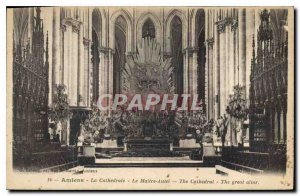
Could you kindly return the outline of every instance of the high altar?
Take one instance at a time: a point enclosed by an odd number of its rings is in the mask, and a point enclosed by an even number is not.
[[[146,37],[142,41],[138,46],[136,54],[127,58],[127,62],[122,73],[122,93],[128,95],[141,94],[144,98],[149,94],[153,94],[153,93],[161,95],[166,94],[170,95],[174,94],[174,85],[172,75],[171,59],[163,60],[160,46],[154,38]],[[144,152],[153,152],[156,154],[162,151],[172,151],[173,140],[172,136],[176,130],[174,126],[174,116],[166,111],[158,111],[159,105],[157,105],[147,110],[142,111],[137,108],[138,110],[122,112],[121,118],[119,124],[122,131],[125,131],[124,147],[125,146],[124,151]]]

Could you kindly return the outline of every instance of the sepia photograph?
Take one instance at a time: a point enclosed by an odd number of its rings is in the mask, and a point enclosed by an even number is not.
[[[7,102],[6,155],[7,189],[12,190],[293,190],[295,185],[294,144],[294,68],[294,7],[217,7],[183,6],[174,7],[162,6],[149,7],[133,6],[56,6],[50,7],[30,6],[26,7],[6,7],[6,38],[6,89]]]

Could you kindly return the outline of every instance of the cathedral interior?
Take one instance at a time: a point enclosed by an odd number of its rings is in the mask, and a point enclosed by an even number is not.
[[[181,157],[197,161],[190,166],[212,167],[219,165],[237,171],[250,173],[273,172],[284,172],[286,167],[287,117],[288,36],[289,30],[287,9],[224,8],[176,7],[37,7],[13,8],[13,40],[9,40],[13,45],[13,65],[7,65],[13,67],[13,166],[19,170],[48,171],[61,171],[79,165],[101,165],[101,158],[112,159],[119,157]],[[136,87],[135,92],[144,92],[149,85],[157,87],[156,92],[182,95],[186,94],[197,95],[201,105],[200,112],[182,112],[172,111],[165,113],[110,111],[99,111],[96,106],[98,98],[105,94],[113,95],[127,93],[134,88],[133,82],[138,82],[142,87]],[[163,71],[153,73],[144,77],[130,72],[129,67],[141,65],[153,70],[153,66],[165,66],[170,68],[168,74],[163,75]]]

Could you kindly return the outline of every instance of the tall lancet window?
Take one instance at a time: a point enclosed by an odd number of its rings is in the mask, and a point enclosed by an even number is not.
[[[142,38],[148,37],[153,38],[155,38],[155,27],[151,19],[149,17],[144,24],[142,28]]]
[[[125,61],[126,43],[127,23],[123,16],[119,16],[116,20],[115,25],[115,52],[113,62],[114,66],[113,67],[113,94],[117,94],[122,92],[122,70],[125,65]]]
[[[201,11],[198,11],[196,20],[197,24],[196,25],[197,30],[198,48],[199,48],[198,53],[198,67],[197,72],[198,79],[197,77],[198,86],[197,84],[198,88],[197,91],[199,100],[201,100],[203,104],[203,108],[205,112],[206,111],[205,100],[205,65],[206,59],[205,55],[206,55],[205,36],[205,14],[203,10],[199,10]]]
[[[99,49],[101,33],[101,16],[98,10],[95,9],[92,14],[92,51],[91,49],[92,57],[92,101],[95,102],[97,101],[99,94],[99,66],[100,60]]]
[[[173,68],[174,66],[173,76],[173,80],[175,85],[176,93],[178,94],[182,94],[183,92],[183,63],[182,44],[182,23],[181,19],[177,16],[176,16],[172,19],[171,24],[171,54],[172,58],[171,60]]]

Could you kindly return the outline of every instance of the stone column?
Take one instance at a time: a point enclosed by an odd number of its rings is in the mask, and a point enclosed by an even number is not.
[[[78,61],[78,54],[79,49],[78,44],[79,41],[78,36],[80,28],[79,24],[73,24],[72,26],[71,43],[72,41],[71,56],[70,54],[71,60],[70,59],[71,64],[70,69],[71,69],[70,74],[71,72],[70,79],[70,95],[69,93],[70,99],[70,105],[73,106],[77,106],[78,102]],[[77,21],[73,21],[73,22],[77,23]]]
[[[238,22],[237,18],[233,21],[236,23],[232,25],[234,26],[232,26],[234,31],[234,85],[236,85],[240,82],[238,80],[239,78],[239,70],[238,72],[239,68],[238,69],[239,65],[239,44],[238,29],[237,31],[238,27]]]
[[[194,88],[198,86],[194,83],[197,81],[197,72],[195,75],[194,70],[194,49],[189,48],[188,53],[188,59],[189,57],[188,64],[188,70],[189,68],[188,75],[189,92],[191,94],[197,93],[198,92],[193,90],[195,90]]]
[[[105,81],[103,85],[103,91],[105,94],[109,93],[108,84],[110,82],[112,82],[112,83],[114,82],[112,77],[111,80],[112,81],[108,81],[110,80],[109,73],[109,69],[110,63],[109,54],[107,50],[104,54],[104,66],[103,64],[104,72],[102,74],[103,78]]]
[[[91,51],[92,37],[92,30],[89,29],[92,27],[92,12],[93,8],[88,8],[86,11],[86,13],[87,19],[86,19],[88,27],[87,25],[86,30],[86,37],[88,41],[89,39],[89,45],[86,47],[88,47],[86,50],[87,54],[88,64],[86,68],[87,70],[87,79],[88,85],[86,89],[87,93],[87,105],[90,107],[92,103],[92,99],[91,101],[92,96],[91,91],[92,93],[92,76],[91,78],[92,72],[92,61],[91,63],[92,55]]]
[[[84,50],[84,44],[83,40],[84,34],[84,24],[82,24],[81,23],[78,38],[79,36],[79,43],[78,41],[79,47],[79,66],[78,73],[79,71],[78,86],[79,84],[78,93],[78,105],[81,106],[86,106],[86,102],[85,95],[86,94],[84,90],[85,80],[85,75]],[[83,19],[83,11],[80,7],[79,10],[81,17],[81,21],[85,21]]]
[[[246,11],[246,22],[247,20],[246,29],[246,69],[246,83],[245,81],[246,89],[246,98],[249,98],[250,78],[251,70],[252,50],[252,39],[250,39],[254,36],[255,32],[255,10],[251,8],[248,8]]]
[[[207,52],[208,50],[207,59],[208,67],[206,75],[208,76],[208,82],[207,86],[208,90],[208,103],[207,107],[208,113],[208,118],[212,118],[213,117],[214,97],[214,91],[213,93],[214,85],[214,71],[213,66],[214,68],[213,60],[214,56],[213,55],[213,50],[214,38],[212,37],[208,39],[207,40]]]
[[[215,76],[214,63],[214,25],[215,21],[214,20],[214,14],[213,10],[210,10],[210,20],[209,35],[210,37],[207,44],[209,45],[209,56],[210,62],[209,69],[210,73],[209,78],[209,118],[214,118],[214,102],[215,90],[214,86],[215,80],[214,81]]]
[[[220,70],[220,100],[220,115],[222,115],[225,113],[226,101],[226,60],[226,46],[225,23],[225,19],[218,21],[218,27],[220,42],[220,58],[219,62]]]
[[[230,32],[229,41],[229,58],[228,69],[229,67],[228,76],[228,89],[229,94],[233,94],[234,80],[234,75],[235,69],[234,71],[235,65],[234,61],[235,55],[235,27],[236,29],[235,24],[234,18],[229,25],[228,27]],[[228,100],[228,97],[227,98]]]
[[[230,53],[231,55],[230,46],[230,25],[229,27],[230,21],[228,17],[228,9],[227,11],[227,17],[225,23],[226,21],[225,34],[225,52],[224,50],[225,56],[225,64],[224,62],[225,68],[225,104],[224,102],[225,106],[224,107],[226,108],[228,101],[230,89],[229,83],[230,77],[229,79],[230,62]]]
[[[69,100],[69,104],[71,105],[72,104],[71,99],[72,94],[71,93],[72,84],[70,83],[72,82],[71,80],[72,72],[71,74],[72,64],[72,55],[73,49],[72,51],[73,45],[73,41],[72,43],[73,37],[72,27],[71,25],[73,24],[68,24],[67,29],[67,35],[66,39],[68,40],[67,51],[66,57],[67,59],[68,68],[67,69],[67,84],[68,82],[67,92]],[[69,13],[71,13],[70,11]]]
[[[63,24],[62,28],[63,34],[63,69],[62,73],[63,73],[62,77],[62,81],[63,83],[66,87],[66,93],[70,94],[69,93],[68,91],[69,87],[69,46],[69,40],[71,28],[66,24]]]
[[[219,37],[218,26],[215,25],[214,30],[214,40],[215,44],[214,51],[214,74],[215,72],[214,81],[215,81],[214,86],[215,91],[214,96],[215,99],[214,104],[215,112],[214,116],[216,120],[220,115],[220,52]],[[217,21],[217,19],[218,15],[216,9],[215,11],[215,21]]]
[[[188,75],[189,65],[188,61],[189,63],[189,58],[188,49],[186,49],[184,55],[183,76],[183,88],[184,86],[183,92],[184,94],[188,94],[189,92],[189,88]]]
[[[113,80],[113,54],[114,56],[112,49],[109,49],[108,54],[109,61],[108,70],[108,84],[107,89],[108,87],[108,94],[114,95],[113,94],[113,82],[116,82],[114,81]],[[111,107],[111,103],[110,101],[108,102],[110,107]]]
[[[196,47],[193,51],[192,61],[193,63],[191,71],[192,79],[192,83],[190,83],[192,87],[191,93],[194,95],[197,94],[198,79],[197,75],[198,59],[198,55]]]
[[[209,91],[210,93],[209,85],[210,83],[209,78],[210,80],[209,74],[210,72],[209,67],[210,61],[209,54],[209,50],[208,46],[207,41],[208,40],[210,36],[209,34],[210,18],[209,20],[210,15],[210,11],[208,10],[206,10],[205,13],[205,22],[204,26],[205,30],[205,36],[206,44],[205,42],[207,48],[206,49],[206,55],[205,53],[206,58],[204,70],[204,90],[205,94],[204,99],[205,100],[204,104],[205,104],[206,115],[209,119]],[[201,64],[200,66],[202,66]]]
[[[99,51],[100,60],[99,65],[99,93],[98,98],[101,95],[106,93],[106,82],[108,81],[104,81],[108,78],[104,78],[108,75],[105,72],[105,68],[106,64],[104,63],[108,60],[105,60],[105,55],[104,51]]]
[[[91,45],[90,44],[91,41],[87,38],[84,37],[83,39],[84,51],[84,75],[83,92],[84,90],[83,97],[85,105],[85,106],[89,107],[90,105],[90,90],[89,90],[91,86],[89,81],[90,79],[89,75],[90,71],[90,52],[89,50]]]
[[[241,86],[245,86],[246,78],[246,37],[245,18],[245,9],[239,9],[238,21],[239,25],[239,83]]]
[[[61,83],[60,72],[60,65],[61,67],[60,56],[61,53],[60,48],[60,29],[61,31],[60,24],[60,8],[58,7],[54,7],[53,10],[53,29],[52,34],[53,38],[52,49],[52,84],[54,88],[56,85]]]

